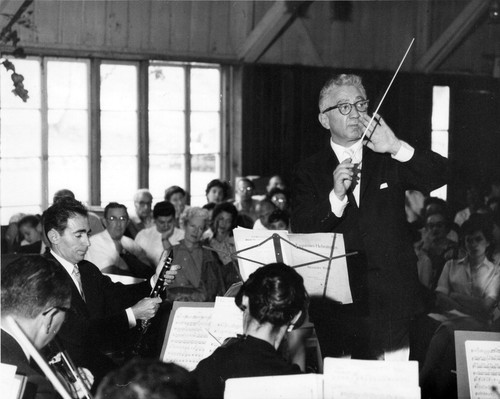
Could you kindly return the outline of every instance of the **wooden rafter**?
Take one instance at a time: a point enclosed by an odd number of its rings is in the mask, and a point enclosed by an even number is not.
[[[472,0],[464,9],[418,61],[416,64],[417,71],[428,73],[436,69],[453,50],[457,45],[467,34],[479,19],[488,9],[490,1],[486,0]]]
[[[288,25],[297,15],[287,7],[286,1],[279,0],[274,3],[250,34],[243,45],[238,54],[240,60],[251,63],[257,61],[265,51],[277,38]],[[295,3],[295,10],[305,3],[311,3],[311,1],[303,1]]]

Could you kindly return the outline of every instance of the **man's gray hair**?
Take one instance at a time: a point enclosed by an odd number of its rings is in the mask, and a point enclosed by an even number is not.
[[[352,74],[341,74],[333,77],[326,82],[323,86],[320,92],[319,97],[319,101],[318,105],[321,113],[324,100],[333,90],[341,86],[354,86],[358,88],[363,94],[366,99],[366,91],[362,83],[362,79],[360,76]]]

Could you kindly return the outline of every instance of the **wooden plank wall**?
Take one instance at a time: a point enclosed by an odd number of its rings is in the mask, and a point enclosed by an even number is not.
[[[207,61],[239,63],[238,53],[252,30],[273,5],[273,1],[205,1],[101,0],[97,1],[75,0],[70,1],[45,0],[34,2],[32,18],[35,30],[20,29],[21,44],[29,49],[67,55],[82,54],[144,58],[153,57],[161,59]],[[383,70],[394,70],[412,38],[416,37],[416,44],[402,70],[411,71],[414,64],[471,0],[433,0],[403,1],[351,1],[350,21],[334,20],[335,15],[330,1],[313,1],[302,17],[294,21],[257,62],[267,64],[283,64]],[[500,55],[500,26],[488,24],[485,16],[471,34],[439,69],[443,71],[474,73],[491,75],[494,55]],[[5,0],[6,4],[4,13],[14,13],[22,0]],[[0,27],[6,22],[6,18],[0,16]]]

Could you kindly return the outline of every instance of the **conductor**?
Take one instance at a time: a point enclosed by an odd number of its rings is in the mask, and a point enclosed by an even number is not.
[[[349,279],[354,303],[344,305],[317,298],[311,298],[310,315],[314,322],[324,357],[350,355],[354,358],[369,359],[409,359],[409,320],[421,310],[416,260],[406,222],[404,202],[406,189],[415,189],[427,193],[443,185],[448,172],[447,160],[432,151],[415,149],[398,138],[382,118],[377,115],[366,134],[366,143],[361,138],[370,121],[366,91],[359,76],[343,74],[334,77],[325,83],[319,95],[319,123],[330,132],[330,139],[324,150],[301,162],[294,173],[291,227],[294,233],[334,232],[343,234],[346,252],[356,251],[358,255],[347,257]]]

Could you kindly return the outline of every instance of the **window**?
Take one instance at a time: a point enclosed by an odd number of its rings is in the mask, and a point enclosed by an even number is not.
[[[449,115],[450,93],[450,88],[447,86],[434,86],[433,89],[432,125],[431,149],[444,157],[448,157],[449,129]],[[447,196],[447,185],[431,192],[431,196],[439,197],[446,200]]]
[[[0,75],[0,223],[6,224],[12,215],[19,212],[40,213],[51,203],[54,192],[64,187],[72,190],[77,198],[88,205],[104,206],[111,201],[121,202],[131,207],[134,192],[140,187],[150,187],[155,201],[163,200],[165,188],[177,184],[190,192],[193,205],[205,204],[204,188],[211,179],[221,177],[221,70],[219,65],[155,62],[126,62],[122,61],[37,57],[22,59],[13,60],[17,73],[23,74],[30,97],[26,103],[11,93],[12,85],[10,75],[2,66]]]

